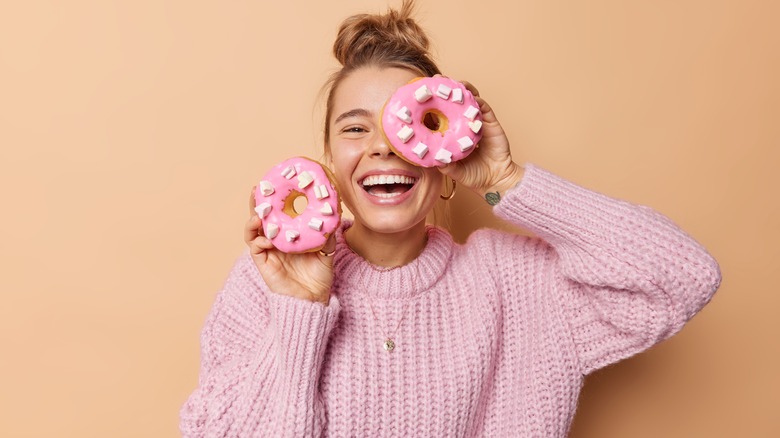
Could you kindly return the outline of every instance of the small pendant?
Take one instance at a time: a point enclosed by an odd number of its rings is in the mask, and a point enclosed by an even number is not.
[[[383,346],[386,351],[391,352],[394,350],[395,346],[395,344],[393,340],[389,338],[388,339],[384,341]]]

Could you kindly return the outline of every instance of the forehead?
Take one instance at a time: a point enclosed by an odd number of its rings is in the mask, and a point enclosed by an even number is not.
[[[389,97],[399,88],[418,76],[411,71],[398,68],[388,68],[367,67],[356,70],[343,79],[335,91],[333,105],[332,119],[345,112],[355,109],[365,109],[378,115],[382,107]]]

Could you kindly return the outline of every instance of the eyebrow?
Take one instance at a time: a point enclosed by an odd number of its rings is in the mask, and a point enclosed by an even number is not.
[[[342,120],[346,118],[353,117],[368,117],[368,118],[372,117],[372,113],[366,109],[359,108],[353,109],[343,113],[337,117],[333,124],[335,124]]]

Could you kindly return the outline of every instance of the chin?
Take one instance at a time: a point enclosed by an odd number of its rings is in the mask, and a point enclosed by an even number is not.
[[[356,218],[364,227],[374,232],[386,234],[393,234],[407,231],[422,223],[424,226],[425,220],[425,215],[421,218],[408,215],[384,214],[379,213],[371,216],[368,220]]]

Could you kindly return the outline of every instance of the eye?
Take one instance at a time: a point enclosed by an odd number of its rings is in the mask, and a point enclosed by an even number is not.
[[[340,136],[348,141],[352,139],[356,140],[361,139],[371,131],[364,125],[349,125],[340,130]]]
[[[363,133],[368,131],[362,127],[358,126],[349,126],[342,129],[343,134],[344,133]]]

